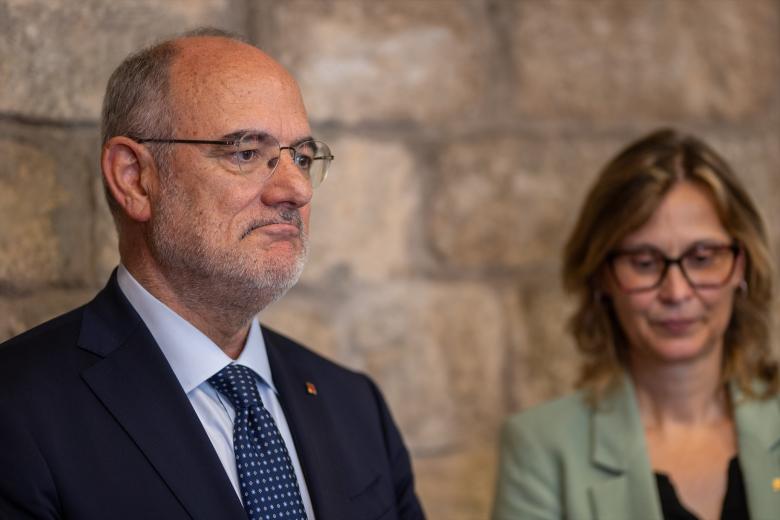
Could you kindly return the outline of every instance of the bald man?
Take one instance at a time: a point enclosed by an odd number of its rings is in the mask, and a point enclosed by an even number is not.
[[[262,51],[218,30],[202,30],[153,46],[127,58],[109,79],[102,115],[102,172],[106,195],[118,231],[120,262],[104,289],[89,303],[0,345],[0,518],[147,519],[206,519],[384,520],[425,518],[416,496],[408,453],[379,390],[367,377],[336,365],[257,323],[256,314],[296,284],[305,262],[311,200],[333,157],[327,145],[312,136],[298,86],[286,70]]]

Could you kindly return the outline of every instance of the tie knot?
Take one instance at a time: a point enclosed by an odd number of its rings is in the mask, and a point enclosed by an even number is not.
[[[254,373],[250,368],[236,364],[229,364],[208,380],[219,392],[228,398],[235,409],[240,409],[247,408],[258,404],[262,405],[256,383]]]

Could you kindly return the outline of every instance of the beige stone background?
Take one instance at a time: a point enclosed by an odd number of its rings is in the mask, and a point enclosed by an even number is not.
[[[337,159],[314,204],[311,261],[300,284],[282,301],[263,313],[263,320],[345,365],[368,372],[381,384],[413,454],[419,493],[432,519],[462,520],[487,518],[494,480],[498,426],[506,414],[570,390],[577,358],[562,326],[571,306],[559,287],[559,253],[588,185],[604,162],[629,140],[665,123],[701,134],[733,162],[768,217],[773,240],[778,239],[780,210],[780,0],[63,0],[0,0],[0,341],[91,298],[116,263],[115,237],[98,182],[99,108],[107,76],[128,52],[163,36],[208,23],[243,33],[290,68],[300,81],[316,134],[333,145]]]

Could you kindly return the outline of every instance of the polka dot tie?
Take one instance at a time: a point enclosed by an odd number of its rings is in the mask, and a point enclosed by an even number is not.
[[[228,398],[235,409],[234,430],[234,450],[244,506],[250,520],[307,520],[293,467],[282,437],[272,417],[263,405],[256,384],[254,371],[242,365],[230,364],[208,380],[222,394]]]

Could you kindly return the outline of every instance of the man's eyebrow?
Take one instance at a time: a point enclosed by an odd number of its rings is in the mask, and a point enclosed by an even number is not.
[[[232,140],[237,140],[243,136],[247,134],[251,134],[257,136],[271,136],[266,132],[249,129],[240,129],[223,135],[218,139],[227,141]]]
[[[292,148],[296,147],[301,144],[308,141],[313,141],[314,139],[313,137],[309,135],[298,139],[292,142],[289,146],[294,147]]]
[[[274,137],[278,142],[278,139],[267,132],[254,129],[240,129],[227,134],[222,135],[218,140],[231,141],[235,141],[248,134],[254,136],[262,138],[263,137]],[[303,142],[315,140],[311,135],[308,135],[303,137],[299,138],[288,145],[295,148]]]

